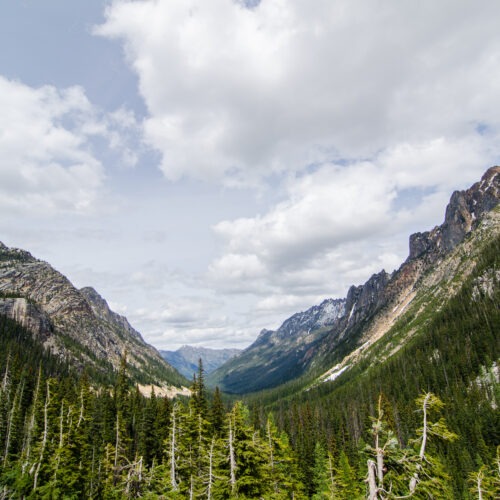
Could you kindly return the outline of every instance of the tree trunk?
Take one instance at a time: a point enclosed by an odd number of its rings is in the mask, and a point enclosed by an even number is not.
[[[367,462],[368,470],[368,481],[369,491],[368,500],[378,500],[378,491],[376,479],[376,465],[373,460],[369,459]]]
[[[229,442],[230,476],[231,493],[235,495],[236,487],[236,463],[233,442],[233,433],[231,415],[229,421]]]
[[[176,407],[174,406],[172,413],[172,427],[170,449],[170,458],[171,456],[170,465],[170,479],[171,487],[173,491],[178,491],[178,485],[176,479],[176,456],[175,458],[176,450],[176,415],[175,411]]]
[[[47,381],[47,393],[45,402],[44,407],[44,429],[40,451],[40,455],[39,460],[36,466],[34,477],[34,483],[33,490],[36,490],[37,486],[38,477],[43,459],[43,457],[48,437],[48,409],[50,401],[50,388],[49,381]]]

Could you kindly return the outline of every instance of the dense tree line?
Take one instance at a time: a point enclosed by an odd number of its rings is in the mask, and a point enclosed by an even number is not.
[[[206,393],[202,363],[192,384],[192,398],[181,400],[172,400],[151,394],[146,398],[130,382],[125,358],[112,388],[91,386],[86,376],[76,376],[67,365],[37,346],[26,331],[14,322],[5,319],[0,321],[2,374],[0,388],[0,494],[2,498],[98,498],[109,499],[132,498],[190,498],[225,499],[234,498],[297,499],[364,498],[379,499],[404,497],[425,498],[449,498],[453,496],[454,480],[440,454],[439,442],[458,440],[438,414],[444,408],[441,400],[431,393],[424,393],[417,401],[416,425],[411,439],[403,447],[394,430],[394,420],[385,397],[379,396],[377,405],[363,432],[367,440],[360,440],[355,450],[330,446],[318,430],[319,416],[317,408],[307,406],[296,413],[301,438],[293,446],[286,432],[280,431],[272,413],[262,416],[262,408],[249,408],[239,401],[227,409],[218,390],[212,395]],[[494,458],[471,474],[467,483],[473,497],[494,498],[499,492],[499,479]]]
[[[125,357],[112,388],[91,385],[87,376],[78,376],[64,363],[41,348],[22,327],[3,317],[0,321],[1,338],[0,431],[0,497],[5,498],[237,498],[301,498],[303,489],[294,453],[285,434],[279,433],[271,415],[262,429],[252,427],[249,410],[240,402],[226,409],[218,390],[208,398],[202,365],[194,378],[191,398],[174,400],[156,396],[154,392],[145,397],[129,381]]]

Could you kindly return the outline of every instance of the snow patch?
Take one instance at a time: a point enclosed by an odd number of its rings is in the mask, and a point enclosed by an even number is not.
[[[337,365],[332,369],[333,371],[327,377],[323,379],[323,383],[324,382],[334,381],[337,378],[345,371],[351,366],[347,365],[339,369],[339,365]]]
[[[348,320],[350,320],[354,312],[356,304],[354,304],[349,314],[349,316]]]

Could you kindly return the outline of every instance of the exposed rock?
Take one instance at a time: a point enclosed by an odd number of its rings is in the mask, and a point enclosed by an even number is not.
[[[112,311],[104,298],[92,287],[85,287],[79,290],[87,301],[95,315],[102,320],[107,322],[115,327],[119,328],[129,333],[131,336],[136,338],[143,342],[141,334],[132,327],[128,321],[127,318]]]
[[[429,260],[434,261],[443,256],[464,240],[465,236],[476,227],[484,213],[491,211],[499,202],[500,194],[500,167],[496,166],[489,169],[483,176],[480,182],[475,183],[472,187],[464,191],[455,191],[452,195],[445,214],[445,219],[442,225],[435,228],[431,231],[410,235],[410,247],[409,260],[415,259],[426,253]]]
[[[0,315],[6,316],[16,321],[32,332],[38,337],[45,340],[52,331],[52,327],[48,316],[39,309],[35,304],[30,302],[25,298],[0,298]]]
[[[491,167],[483,176],[481,180],[466,190],[454,192],[446,209],[444,222],[430,231],[410,235],[410,253],[408,258],[399,269],[390,275],[384,271],[371,277],[363,286],[351,287],[348,293],[346,305],[346,317],[340,318],[314,355],[315,363],[320,362],[321,354],[327,357],[336,350],[340,342],[345,339],[352,339],[357,336],[364,341],[370,340],[363,333],[363,328],[379,314],[385,315],[387,310],[398,310],[398,304],[405,303],[424,274],[447,255],[459,244],[463,242],[465,238],[500,201],[500,167]],[[395,319],[394,314],[389,314],[391,321],[382,321],[388,328]],[[381,328],[377,328],[377,335],[381,334]]]
[[[45,262],[36,259],[28,252],[17,249],[11,249],[0,243],[0,297],[5,297],[1,300],[0,313],[18,321],[40,337],[46,347],[73,360],[76,365],[94,365],[99,371],[111,368],[118,370],[122,356],[126,354],[134,378],[163,385],[172,380],[181,380],[176,371],[164,361],[157,350],[145,343],[139,333],[134,330],[125,318],[112,312],[103,298],[92,289],[87,288],[81,291],[75,288],[68,279]]]
[[[278,338],[295,337],[305,334],[307,335],[312,332],[321,328],[334,324],[338,319],[344,315],[346,307],[346,301],[343,299],[330,299],[324,300],[319,306],[314,306],[303,312],[298,313],[292,316],[283,323],[272,337]]]
[[[391,277],[384,269],[379,273],[373,275],[364,285],[358,286],[351,286],[348,292],[345,309],[346,313],[345,320],[349,323],[358,323],[360,319],[369,315],[384,303],[385,299],[385,291]]]

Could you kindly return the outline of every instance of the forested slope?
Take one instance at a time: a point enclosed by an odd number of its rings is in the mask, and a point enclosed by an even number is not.
[[[314,451],[317,443],[337,457],[344,452],[354,468],[361,472],[366,467],[366,456],[360,452],[372,439],[369,432],[370,418],[377,414],[378,397],[382,397],[385,420],[401,447],[409,444],[421,417],[415,410],[414,401],[422,393],[433,392],[444,402],[442,414],[451,430],[460,437],[451,443],[435,442],[434,450],[450,477],[449,482],[454,498],[469,498],[467,476],[484,463],[492,463],[500,443],[500,390],[498,364],[500,355],[500,238],[496,236],[493,240],[482,243],[473,260],[473,270],[454,296],[445,301],[435,287],[409,310],[381,341],[365,354],[363,359],[332,382],[324,382],[286,396],[289,387],[248,398],[249,404],[263,414],[271,408],[276,412],[278,425],[289,433],[293,447],[297,450],[306,483],[314,488]],[[262,402],[267,410],[262,412]]]

